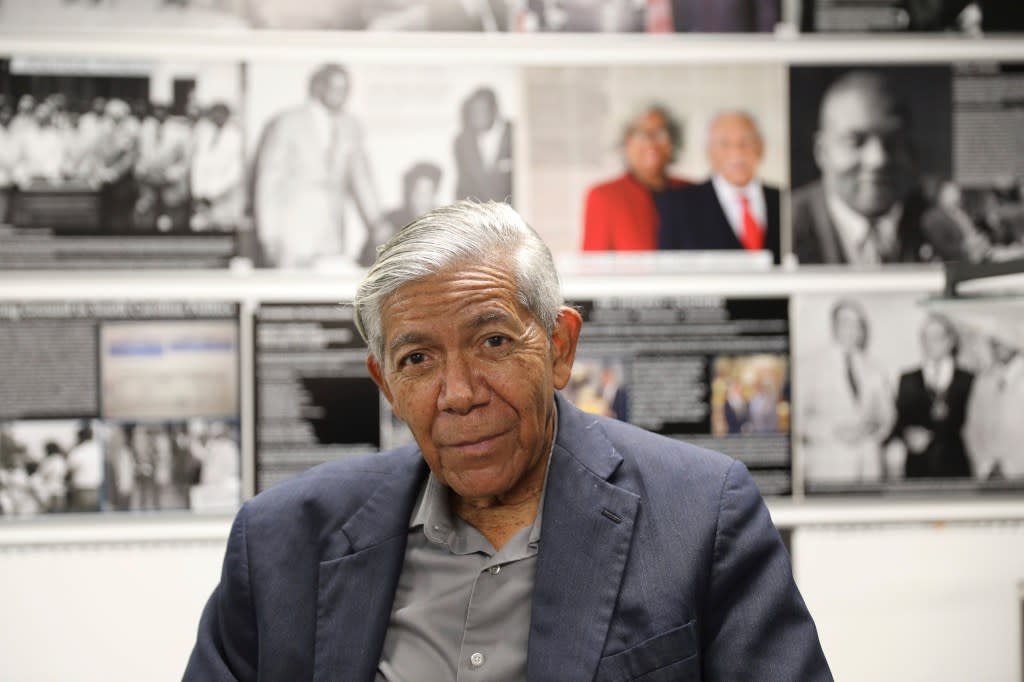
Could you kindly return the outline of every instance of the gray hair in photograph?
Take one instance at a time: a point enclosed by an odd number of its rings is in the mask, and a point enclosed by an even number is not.
[[[709,120],[706,131],[708,139],[710,139],[711,133],[717,123],[723,118],[729,116],[735,116],[743,118],[750,124],[758,138],[763,141],[764,137],[759,123],[756,117],[748,110],[737,108],[728,108],[716,110]]]
[[[511,259],[518,301],[536,317],[549,337],[553,334],[559,310],[563,303],[556,269],[549,249],[536,233],[510,205],[494,201],[483,203],[464,200],[430,211],[408,225],[378,249],[377,260],[357,288],[353,304],[356,326],[374,356],[383,363],[384,349],[382,309],[388,298],[402,287],[462,263],[490,263],[503,258]]]

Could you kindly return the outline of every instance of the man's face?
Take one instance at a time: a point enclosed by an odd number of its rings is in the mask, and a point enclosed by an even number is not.
[[[667,123],[662,115],[656,112],[648,112],[636,120],[628,133],[625,145],[626,161],[630,171],[642,179],[663,176],[666,168],[672,157],[673,147],[670,135],[667,128]]]
[[[936,361],[952,355],[954,343],[945,325],[940,320],[930,319],[925,322],[921,332],[921,339],[923,355],[926,360]]]
[[[429,177],[418,177],[412,184],[409,195],[409,207],[414,215],[421,215],[436,207],[436,198],[437,186]]]
[[[835,336],[838,343],[845,352],[855,352],[862,344],[863,331],[859,314],[849,307],[842,307],[837,312],[835,318]]]
[[[330,111],[335,113],[340,112],[344,105],[348,94],[348,80],[345,74],[335,71],[329,73],[322,81],[319,94],[320,102]]]
[[[478,95],[471,102],[469,106],[469,116],[472,128],[477,131],[485,131],[490,129],[494,124],[497,114],[493,101],[488,96]]]
[[[826,190],[836,195],[849,207],[861,215],[871,218],[883,215],[902,199],[911,183],[912,160],[904,121],[892,97],[876,87],[848,88],[832,94],[823,104],[821,126],[815,141],[815,155]]]
[[[449,269],[403,287],[386,300],[382,310],[384,349],[380,363],[371,356],[368,360],[369,371],[395,411],[411,430],[433,474],[465,500],[492,500],[515,501],[541,488],[554,427],[553,391],[564,387],[569,378],[581,321],[577,312],[564,307],[550,339],[534,316],[517,301],[513,276],[507,264],[473,264]]]
[[[759,134],[752,122],[745,116],[738,114],[726,114],[717,118],[710,128],[707,149],[708,160],[713,171],[719,174],[729,183],[737,187],[744,187],[754,178],[763,155],[763,145]]]

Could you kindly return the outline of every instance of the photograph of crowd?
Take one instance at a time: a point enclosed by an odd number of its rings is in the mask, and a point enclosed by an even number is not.
[[[239,65],[84,59],[16,58],[0,61],[0,221],[17,229],[27,238],[36,231],[61,235],[183,235],[205,233],[235,233],[243,214],[244,180],[243,134],[237,117],[241,83]]]
[[[1023,437],[1016,398],[1024,386],[1024,345],[1018,332],[1024,309],[1019,303],[980,324],[965,321],[935,305],[933,310],[923,304],[924,295],[865,294],[845,296],[807,295],[794,298],[794,361],[796,377],[794,432],[798,461],[808,493],[886,492],[1007,489],[1024,485],[1024,462],[1019,445]]]
[[[236,421],[199,419],[165,422],[114,422],[87,419],[81,420],[24,420],[0,423],[0,515],[24,518],[41,514],[171,510],[226,511],[236,508],[240,498],[240,460],[238,427]]]

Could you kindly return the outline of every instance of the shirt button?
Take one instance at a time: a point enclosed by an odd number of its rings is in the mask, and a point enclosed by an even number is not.
[[[496,566],[492,566],[487,569],[490,574],[495,575],[499,574],[501,569],[502,568],[498,565],[494,565]]]
[[[478,668],[482,666],[485,662],[485,658],[483,654],[479,652],[476,652],[470,655],[470,663],[473,668]]]

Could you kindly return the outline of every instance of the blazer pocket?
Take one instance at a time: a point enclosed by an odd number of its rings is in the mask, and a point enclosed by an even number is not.
[[[651,638],[622,652],[601,658],[594,682],[613,682],[636,681],[648,682],[698,680],[700,673],[695,620]]]

